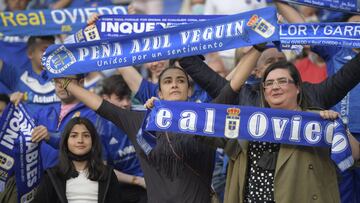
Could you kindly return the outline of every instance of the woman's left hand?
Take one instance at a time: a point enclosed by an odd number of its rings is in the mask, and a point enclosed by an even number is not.
[[[335,111],[331,110],[323,110],[325,111],[320,111],[320,116],[324,119],[334,120],[338,118],[339,117],[339,113]]]

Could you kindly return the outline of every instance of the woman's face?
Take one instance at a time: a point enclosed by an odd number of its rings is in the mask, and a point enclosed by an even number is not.
[[[297,97],[299,93],[299,88],[294,84],[294,80],[291,77],[287,69],[275,69],[268,74],[265,80],[264,85],[264,93],[265,99],[271,108],[275,108],[284,109],[294,110],[298,108]]]
[[[161,89],[159,92],[159,97],[162,99],[172,101],[186,101],[188,97],[189,93],[189,86],[186,75],[181,70],[175,69],[169,69],[165,72],[164,72],[161,78],[160,85],[161,85]]]
[[[92,145],[92,140],[90,132],[88,130],[85,125],[81,124],[76,124],[72,129],[71,131],[67,142],[69,151],[76,155],[80,156],[83,155],[87,154],[91,149]]]

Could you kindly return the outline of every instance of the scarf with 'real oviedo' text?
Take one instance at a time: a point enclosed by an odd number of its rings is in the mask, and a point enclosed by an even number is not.
[[[339,119],[333,121],[322,119],[319,114],[307,112],[283,110],[276,109],[215,104],[184,102],[173,102],[160,100],[155,102],[154,108],[148,112],[148,116],[144,121],[141,132],[137,136],[137,140],[140,145],[146,154],[149,154],[157,143],[154,137],[152,131],[179,133],[202,136],[245,140],[315,147],[326,147],[331,149],[330,156],[340,170],[344,171],[353,165],[354,161],[352,155],[350,146],[345,128],[341,120]]]

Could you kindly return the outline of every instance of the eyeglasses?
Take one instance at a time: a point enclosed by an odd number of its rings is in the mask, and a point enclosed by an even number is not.
[[[267,80],[263,82],[263,85],[265,89],[272,88],[274,85],[275,84],[278,86],[282,87],[290,83],[294,84],[295,82],[292,80],[288,78],[284,77],[280,78],[278,78],[274,80]]]

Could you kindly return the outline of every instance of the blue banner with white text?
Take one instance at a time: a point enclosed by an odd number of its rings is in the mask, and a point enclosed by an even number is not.
[[[316,147],[327,147],[331,148],[331,157],[337,165],[340,170],[343,171],[352,166],[354,162],[345,128],[341,120],[339,119],[333,121],[322,119],[319,114],[306,112],[253,107],[237,106],[214,104],[183,102],[176,102],[156,100],[153,108],[147,119],[145,131],[164,131],[204,136],[267,142]],[[145,149],[149,152],[149,144]]]
[[[338,11],[354,13],[360,13],[360,1],[358,0],[282,0],[280,1],[298,4],[312,7],[316,7]]]
[[[0,142],[1,148],[12,151],[12,154],[7,154],[7,156],[11,158],[5,160],[5,164],[8,160],[12,160],[12,170],[15,175],[17,192],[18,194],[18,202],[23,203],[32,201],[41,177],[42,169],[40,154],[40,147],[38,143],[33,143],[31,140],[31,133],[35,125],[34,121],[28,114],[24,106],[20,103],[16,108],[14,104],[10,103],[7,108],[5,116],[1,117],[0,128]]]
[[[13,132],[8,129],[8,125],[11,119],[12,115],[14,111],[14,107],[10,105],[8,105],[4,110],[1,117],[0,118],[0,192],[2,192],[5,188],[6,183],[9,178],[14,174],[14,167],[13,167],[15,162],[14,157],[14,152],[13,150],[14,146],[14,142],[9,135]]]
[[[103,39],[116,38],[128,35],[154,31],[186,24],[197,22],[201,22],[212,19],[220,17],[224,17],[224,15],[101,15],[94,25],[88,26],[78,31],[73,35],[68,37],[65,41],[65,43],[75,43],[91,41]]]
[[[335,46],[355,48],[360,47],[360,23],[306,23],[302,24],[298,23],[296,24],[279,24],[279,35],[282,48],[285,49],[293,45],[314,45]],[[132,15],[125,16],[111,15],[104,16],[100,16],[100,18],[96,23],[96,28],[98,33],[99,39],[105,39],[114,37],[118,37],[141,32],[147,32],[182,25],[186,23],[200,22],[220,17],[222,16],[211,15],[195,16],[179,15],[179,16],[135,15],[133,18]],[[94,39],[87,37],[85,41],[90,41]],[[83,32],[85,36],[90,36],[87,32]]]
[[[305,24],[282,24],[279,29],[279,34],[280,40],[282,44],[291,45],[311,45],[334,46],[342,47],[359,48],[360,46],[360,23],[307,23]]]
[[[74,43],[83,42],[120,37],[132,34],[155,31],[176,26],[181,26],[188,23],[201,22],[224,16],[210,15],[199,15],[201,16],[191,15],[105,15],[99,17],[99,20],[93,25],[80,30],[74,35],[67,38],[66,43]],[[290,49],[296,47],[296,45],[312,45],[335,46],[354,48],[359,47],[360,23],[306,23],[302,24],[298,24],[279,24],[279,35],[282,47],[282,49]]]
[[[48,48],[44,54],[42,62],[47,72],[47,76],[51,78],[60,77],[81,73],[97,71],[161,60],[187,56],[201,54],[257,44],[265,42],[278,41],[278,29],[276,11],[273,7],[269,7],[244,13],[222,17],[207,21],[188,24],[167,29],[163,29],[156,32],[150,32],[132,35],[119,38],[93,41],[84,43],[75,44],[53,45]]]
[[[223,17],[225,15],[126,15],[122,16],[114,15],[103,15],[105,16],[100,16],[98,21],[96,21],[96,26],[99,30],[101,40],[102,39],[113,37],[118,37],[122,36],[136,33],[140,33],[169,28],[181,25],[198,22],[202,22],[216,18]]]
[[[52,35],[68,33],[73,33],[79,30],[85,26],[89,17],[93,14],[97,13],[100,14],[127,14],[126,7],[120,6],[110,6],[108,7],[101,7],[79,8],[69,8],[54,10],[29,10],[9,12],[0,12],[0,33],[3,35],[28,36]]]

